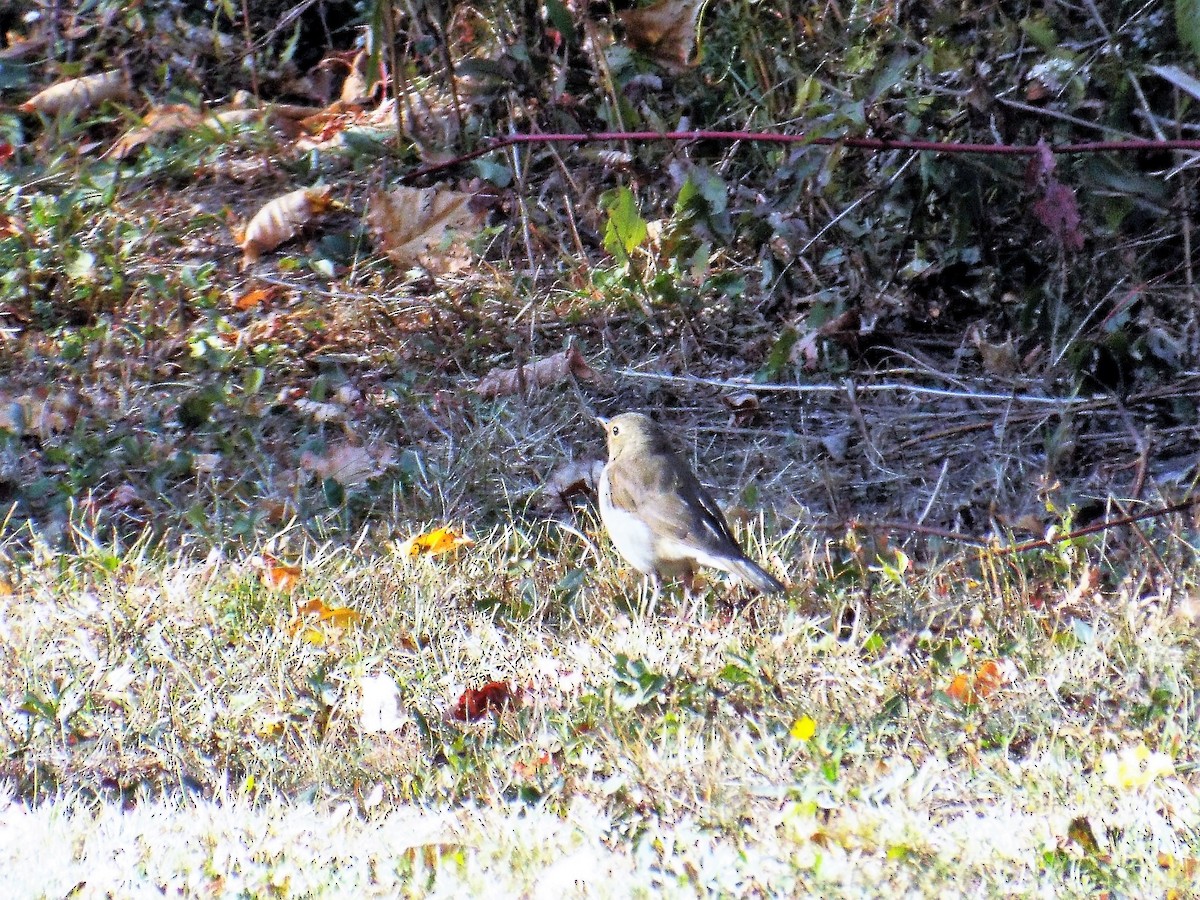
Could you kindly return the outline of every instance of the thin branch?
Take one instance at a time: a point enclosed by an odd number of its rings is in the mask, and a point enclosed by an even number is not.
[[[899,383],[857,384],[854,389],[861,393],[903,393],[952,399],[997,402],[1013,402],[1071,408],[1105,401],[1109,398],[1056,397],[1011,393],[993,393],[951,390]],[[627,377],[642,378],[673,383],[701,385],[726,389],[828,395],[845,394],[846,384],[759,384],[750,379],[718,379],[695,376],[682,376],[640,371],[616,366],[608,371],[614,374]]]
[[[879,151],[889,150],[1008,156],[1032,156],[1041,152],[1040,146],[1028,144],[987,144],[877,138],[845,136],[841,137],[737,131],[698,131],[642,132],[521,133],[494,138],[482,147],[444,162],[433,164],[414,170],[401,180],[408,182],[445,170],[497,150],[519,143],[588,143],[621,141],[642,143],[656,141],[712,141],[721,142],[742,141],[764,143],[840,146]],[[1054,154],[1080,154],[1114,152],[1200,151],[1200,139],[1131,139],[1048,145]]]

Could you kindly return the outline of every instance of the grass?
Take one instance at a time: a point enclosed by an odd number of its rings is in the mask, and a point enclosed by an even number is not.
[[[573,896],[816,894],[842,896],[960,893],[971,895],[1190,895],[1199,848],[1200,805],[1195,796],[1195,569],[1165,588],[1131,580],[1100,590],[1082,553],[1072,569],[1053,557],[977,567],[964,558],[931,569],[834,575],[837,550],[806,532],[754,542],[757,555],[784,565],[794,588],[786,600],[737,600],[719,583],[696,608],[674,594],[649,615],[639,609],[640,587],[587,518],[580,521],[601,552],[554,525],[497,527],[454,557],[408,560],[394,551],[294,543],[301,574],[289,591],[268,587],[256,556],[188,561],[139,548],[34,554],[7,568],[0,641],[8,797],[0,811],[0,859],[25,896],[58,896],[81,884],[87,895],[152,893],[304,896],[321,893]],[[520,708],[461,723],[449,715],[460,692],[497,678],[524,691]],[[382,674],[399,686],[400,720],[380,733],[362,727],[362,681]],[[296,605],[315,597],[363,616],[315,643],[294,626]],[[1003,676],[972,704],[946,693],[957,673],[973,677],[985,660],[999,660]],[[1104,756],[1140,746],[1166,755],[1170,772],[1144,777]],[[834,615],[836,603],[858,611],[852,628]],[[933,611],[913,630],[913,609]]]
[[[1020,555],[983,555],[943,537],[904,538],[853,520],[896,519],[977,538],[1021,538],[1185,497],[1195,490],[1197,429],[1191,218],[1172,213],[1156,159],[1062,160],[1057,174],[1079,199],[1088,249],[1074,256],[1052,241],[1019,165],[942,156],[863,155],[840,148],[636,144],[625,162],[582,148],[532,146],[447,173],[440,186],[481,192],[489,217],[468,270],[442,277],[390,262],[363,223],[371,194],[418,164],[510,131],[638,127],[761,128],[1011,142],[1092,140],[1097,109],[1122,130],[1188,112],[1158,79],[1125,104],[1127,72],[1189,58],[1146,6],[1108,24],[1145,37],[1089,62],[1067,92],[1032,98],[1031,67],[1069,51],[1054,35],[1081,35],[1079,48],[1115,46],[1094,13],[1056,5],[1040,14],[932,5],[929,17],[874,2],[844,12],[743,3],[707,7],[701,65],[673,76],[580,22],[576,33],[505,3],[439,32],[471,76],[461,134],[449,128],[442,58],[403,15],[398,53],[417,96],[409,133],[302,143],[267,123],[177,136],[120,160],[96,158],[155,101],[223,102],[246,77],[242,23],[208,18],[233,49],[200,59],[172,15],[80,13],[94,31],[61,76],[131,59],[139,96],[58,122],[0,112],[0,496],[0,863],[11,896],[1195,896],[1200,853],[1195,686],[1200,587],[1195,516],[1155,520]],[[614,556],[591,508],[548,495],[556,471],[602,453],[584,410],[652,410],[668,424],[759,560],[792,586],[785,599],[747,598],[719,582],[695,604],[674,593],[647,610],[640,580]],[[275,196],[323,182],[339,202],[308,231],[241,271],[236,230]],[[597,379],[488,400],[470,390],[487,371],[549,356],[574,345]],[[408,559],[404,539],[442,524],[465,528],[476,542],[453,555]],[[521,702],[465,723],[452,715],[461,694],[506,681]],[[262,85],[294,50],[266,10],[257,21]],[[318,32],[344,51],[363,31],[357,8]],[[373,708],[394,687],[397,708],[385,724]],[[987,66],[958,56],[970,40]],[[1193,173],[1171,175],[1185,199]]]

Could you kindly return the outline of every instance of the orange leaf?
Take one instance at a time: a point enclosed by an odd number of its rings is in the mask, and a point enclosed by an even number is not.
[[[995,692],[1003,684],[1004,675],[1000,665],[997,661],[989,659],[980,665],[975,674],[974,693],[980,699],[986,698]]]
[[[991,695],[1003,685],[1006,677],[1001,664],[995,660],[989,659],[980,664],[973,675],[969,676],[965,673],[958,673],[946,689],[946,694],[961,704],[968,705],[977,704]]]
[[[290,592],[294,590],[298,583],[301,572],[301,566],[284,564],[268,557],[261,571],[262,582],[268,589],[280,592]]]
[[[254,289],[243,294],[234,301],[234,305],[240,310],[248,310],[272,299],[281,293],[282,289],[279,285],[272,285],[267,287]]]
[[[401,552],[405,555],[414,558],[423,554],[437,555],[453,552],[462,546],[470,546],[474,544],[473,540],[457,533],[449,527],[442,527],[412,538],[404,543],[401,548]]]
[[[952,681],[950,685],[946,688],[946,694],[956,701],[964,705],[968,703],[971,692],[969,680],[967,675],[963,673],[959,673]]]
[[[306,625],[305,619],[314,619],[318,622],[340,629],[346,628],[363,620],[360,612],[348,607],[329,607],[320,599],[311,599],[298,605],[289,630],[290,634],[295,634]]]
[[[451,717],[458,721],[477,721],[490,712],[498,713],[507,708],[518,708],[521,700],[521,691],[510,687],[507,682],[492,681],[477,690],[467,688],[457,701]]]

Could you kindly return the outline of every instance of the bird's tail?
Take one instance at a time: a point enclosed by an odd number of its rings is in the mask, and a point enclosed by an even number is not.
[[[745,580],[764,593],[782,593],[786,590],[785,585],[775,578],[754,562],[748,558],[743,558],[735,560],[730,560],[730,571]]]

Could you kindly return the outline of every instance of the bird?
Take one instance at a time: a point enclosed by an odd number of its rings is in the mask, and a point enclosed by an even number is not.
[[[638,413],[624,413],[608,419],[596,417],[606,433],[608,459],[598,482],[599,513],[616,550],[630,565],[649,578],[657,599],[664,578],[683,577],[689,585],[696,566],[712,567],[734,575],[766,593],[784,593],[785,586],[747,556],[732,533],[721,510],[683,458],[675,451],[666,432],[648,416]]]

